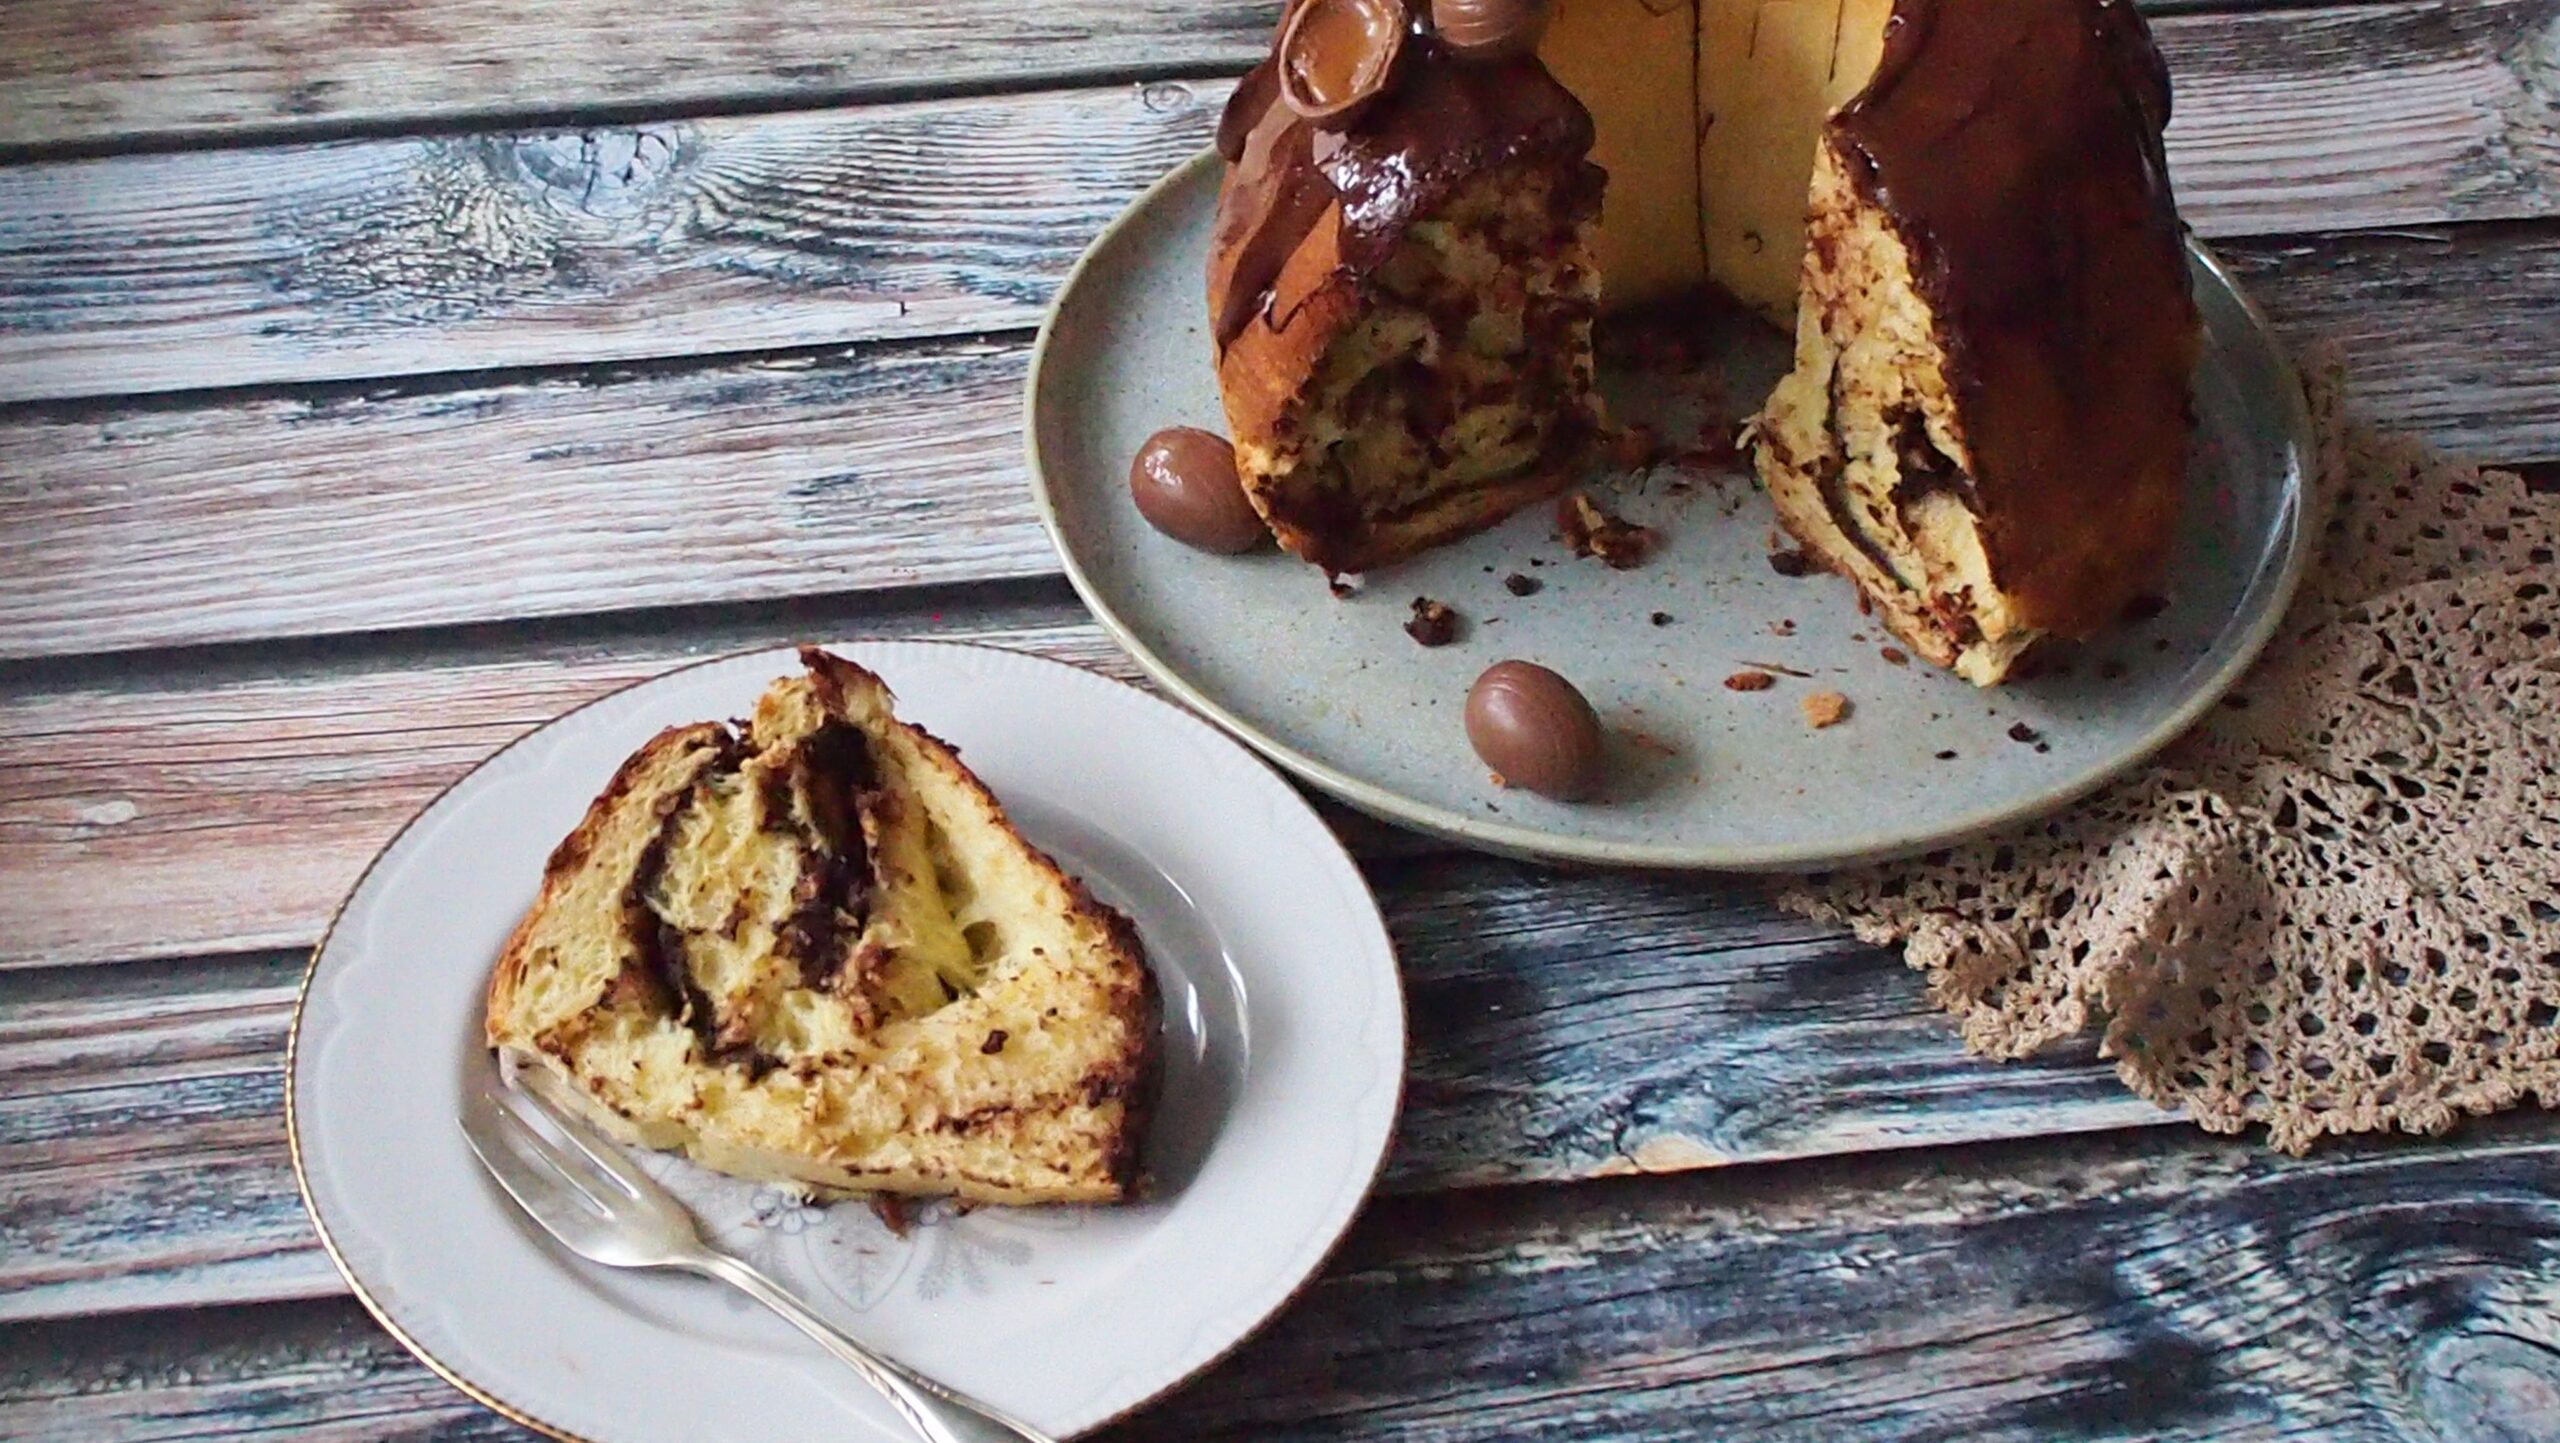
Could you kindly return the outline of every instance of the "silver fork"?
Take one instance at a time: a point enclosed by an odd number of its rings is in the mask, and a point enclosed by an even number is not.
[[[599,1264],[620,1268],[672,1268],[726,1281],[775,1311],[860,1375],[929,1443],[976,1443],[996,1437],[1022,1443],[1055,1443],[1048,1436],[868,1348],[831,1324],[778,1284],[740,1259],[706,1245],[690,1212],[641,1170],[614,1143],[595,1134],[552,1100],[528,1088],[501,1084],[483,1090],[480,1109],[466,1110],[460,1121],[466,1140],[487,1171],[526,1213],[570,1251]],[[552,1079],[530,1070],[519,1077],[535,1088]],[[555,1142],[527,1113],[538,1114],[563,1140]]]

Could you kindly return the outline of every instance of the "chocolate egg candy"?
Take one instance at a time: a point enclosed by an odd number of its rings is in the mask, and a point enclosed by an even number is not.
[[[1301,0],[1286,21],[1277,50],[1278,85],[1283,103],[1308,120],[1346,124],[1385,88],[1408,31],[1408,13],[1403,0]]]
[[[1430,0],[1431,23],[1445,45],[1467,58],[1485,60],[1511,58],[1532,53],[1552,18],[1552,0]]]
[[[1600,724],[1590,704],[1574,686],[1552,670],[1524,661],[1508,660],[1487,669],[1471,687],[1464,711],[1464,726],[1475,753],[1507,783],[1562,801],[1582,800],[1595,793],[1600,782],[1603,745]]]
[[[1198,428],[1180,427],[1159,431],[1143,445],[1130,467],[1130,489],[1140,515],[1162,533],[1196,549],[1221,554],[1238,554],[1255,548],[1269,533],[1242,489],[1231,444],[1223,437]]]

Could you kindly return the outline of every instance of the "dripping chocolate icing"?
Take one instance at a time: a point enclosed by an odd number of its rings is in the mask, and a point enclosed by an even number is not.
[[[1875,78],[1829,127],[1861,195],[1891,218],[1912,254],[1915,281],[1932,310],[1971,449],[1970,499],[2004,586],[2047,628],[2076,633],[2102,626],[2122,600],[2103,578],[2128,574],[2121,552],[2136,537],[2165,542],[2180,489],[2178,473],[2191,423],[2190,386],[2198,327],[2161,139],[2171,109],[2168,71],[2128,0],[2043,0],[2030,4],[1900,0]]]
[[[1284,266],[1319,225],[1339,217],[1339,273],[1363,274],[1384,260],[1406,227],[1441,204],[1459,185],[1490,168],[1516,162],[1546,162],[1595,188],[1602,174],[1584,161],[1594,138],[1589,112],[1532,57],[1470,61],[1418,28],[1408,39],[1381,95],[1342,125],[1304,119],[1281,102],[1275,56],[1252,70],[1231,97],[1218,125],[1217,148],[1232,167],[1221,195],[1211,251],[1208,297],[1220,352],[1268,306]]]

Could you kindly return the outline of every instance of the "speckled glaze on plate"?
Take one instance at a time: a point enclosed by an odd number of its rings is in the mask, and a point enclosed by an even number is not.
[[[2195,390],[2200,427],[2181,536],[2164,588],[2167,608],[2063,657],[2059,670],[1989,692],[1885,654],[1893,639],[1859,611],[1846,581],[1779,576],[1768,563],[1773,520],[1766,498],[1737,473],[1658,468],[1644,477],[1594,475],[1595,493],[1666,536],[1659,554],[1626,573],[1566,555],[1543,506],[1481,536],[1362,579],[1356,596],[1334,599],[1318,570],[1271,550],[1233,559],[1193,552],[1148,528],[1128,501],[1126,468],[1146,436],[1171,424],[1225,429],[1214,383],[1202,277],[1219,173],[1213,152],[1178,167],[1103,233],[1069,278],[1038,337],[1027,390],[1029,458],[1034,497],[1075,588],[1154,680],[1304,780],[1378,817],[1491,851],[1560,861],[1689,869],[1802,870],[1917,852],[2049,812],[2117,777],[2184,732],[2246,669],[2272,633],[2300,578],[2312,534],[2313,441],[2298,379],[2256,309],[2200,245],[2190,259],[2208,336]],[[1509,657],[1540,661],[1588,694],[1611,733],[1610,786],[1599,801],[1569,806],[1494,787],[1461,731],[1464,694],[1482,668]],[[1784,338],[1736,320],[1723,346],[1723,404],[1604,372],[1613,407],[1678,437],[1753,407],[1786,363]],[[1426,651],[1401,626],[1419,596],[1449,604],[1467,618],[1459,644]],[[1811,730],[1800,704],[1819,690],[1845,694],[1854,713],[1835,728]],[[1771,690],[1738,694],[1724,679],[1754,668],[1778,677]],[[1543,584],[1526,598],[1503,584],[1515,572]]]

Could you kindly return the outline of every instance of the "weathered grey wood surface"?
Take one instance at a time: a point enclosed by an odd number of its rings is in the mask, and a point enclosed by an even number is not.
[[[2174,1131],[1607,1184],[1382,1201],[1370,1210],[1323,1281],[1255,1342],[1157,1410],[1105,1435],[1117,1439],[1518,1439],[2286,1440],[2290,1443],[2542,1443],[2560,1431],[2560,1124],[2532,1117],[2489,1126],[2440,1150],[2349,1148],[2300,1164]],[[232,1438],[521,1437],[434,1381],[346,1302],[179,1314],[147,1332],[108,1320],[34,1325],[0,1333],[0,1435],[75,1438]]]
[[[1513,863],[1452,854],[1380,865],[1373,874],[1408,978],[1413,1060],[1400,1139],[1385,1186],[1395,1192],[1675,1171],[1844,1153],[2172,1122],[2083,1055],[2009,1067],[1969,1058],[1891,956],[1770,909],[1753,884],[1554,876]],[[301,964],[292,953],[0,976],[0,1168],[15,1180],[16,1205],[0,1218],[0,1320],[331,1294],[341,1286],[304,1225],[283,1143],[279,1062]]]
[[[1262,52],[1279,8],[1272,0],[1136,1],[1059,0],[1033,8],[987,0],[675,0],[636,9],[595,0],[552,0],[536,13],[494,0],[392,5],[355,0],[159,0],[104,9],[88,0],[16,0],[0,10],[0,148],[301,134],[398,125],[439,126],[601,110],[654,113],[806,106],[988,85],[1016,89],[1186,68],[1241,70]],[[2301,0],[2145,0],[2153,14],[2285,7]]]
[[[0,401],[730,352],[1029,325],[1084,242],[1142,186],[1207,141],[1225,82],[1169,82],[792,114],[623,125],[565,132],[437,137],[119,157],[0,171]],[[2560,0],[2488,0],[2484,3],[2365,5],[2177,18],[2161,28],[2184,82],[2171,145],[2186,214],[2208,236],[2549,216],[2560,203],[2560,152],[2547,122]]]
[[[0,1438],[521,1437],[414,1365],[345,1298],[297,1212],[277,1114],[281,1041],[305,947],[365,860],[412,811],[485,754],[564,708],[688,658],[804,637],[977,633],[1128,674],[1058,579],[1020,491],[1016,398],[1031,322],[1082,244],[1141,184],[1202,141],[1213,102],[1268,31],[1271,5],[869,0],[558,4],[17,0],[0,22]],[[2560,1437],[2560,1119],[2509,1119],[2442,1145],[2355,1145],[2295,1165],[2170,1124],[2083,1055],[2001,1068],[1966,1059],[1895,959],[1777,913],[1741,883],[1554,873],[1463,855],[1335,813],[1388,908],[1411,985],[1415,1070],[1385,1197],[1323,1282],[1266,1337],[1119,1437],[2540,1440]],[[2190,3],[2152,5],[2182,83],[2174,158],[2193,213],[2293,337],[2344,340],[2368,411],[2455,447],[2560,474],[2560,0]]]
[[[44,686],[0,698],[0,729],[24,760],[0,775],[0,846],[26,887],[0,891],[0,965],[61,965],[141,957],[311,945],[359,871],[410,815],[494,750],[569,708],[703,654],[849,635],[962,634],[1128,672],[1097,626],[1056,598],[1013,618],[978,610],[959,621],[923,609],[766,619],[747,628],[683,627],[676,636],[624,637],[604,646],[473,647],[385,665],[326,663],[284,672],[227,656],[187,662],[138,679]],[[80,904],[124,885],[156,899],[153,907],[100,912]]]
[[[1279,8],[1275,0],[1064,0],[1032,7],[995,0],[673,0],[638,8],[584,0],[554,0],[533,10],[501,0],[443,0],[431,5],[304,0],[136,5],[107,25],[92,0],[15,0],[0,9],[0,145],[19,147],[290,135],[398,125],[433,127],[605,110],[655,114],[802,107],[976,88],[1026,89],[1193,68],[1241,72],[1266,46]]]
[[[0,419],[0,523],[20,561],[0,582],[0,659],[823,594],[1057,574],[1055,557],[1033,514],[1022,468],[1019,395],[1031,337],[1016,330],[993,338],[920,340],[790,354],[506,376],[431,377],[387,385],[29,409]],[[2511,461],[2560,457],[2560,414],[2548,403],[2560,364],[2547,338],[2560,304],[2560,221],[2330,241],[2233,241],[2223,249],[2292,335],[2335,335],[2353,345],[2355,389],[2378,421],[2421,429],[2450,447]]]

